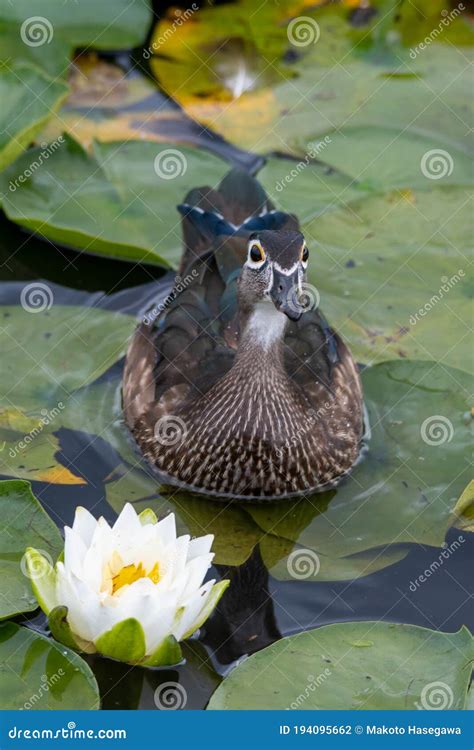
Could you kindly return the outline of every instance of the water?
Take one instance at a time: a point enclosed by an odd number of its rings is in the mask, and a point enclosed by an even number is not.
[[[348,620],[382,620],[410,623],[449,632],[474,623],[468,592],[471,588],[474,535],[462,531],[466,542],[414,593],[409,586],[437,557],[440,549],[412,542],[399,560],[374,573],[350,580],[336,581],[280,580],[267,569],[257,544],[249,558],[240,565],[216,565],[212,572],[213,577],[230,577],[231,583],[216,612],[195,641],[184,646],[185,663],[178,668],[158,670],[143,670],[96,657],[86,657],[98,678],[104,708],[134,708],[155,709],[154,692],[160,684],[170,681],[182,683],[188,695],[186,709],[204,708],[221,679],[237,661],[284,636],[321,625]],[[0,304],[18,304],[22,283],[40,278],[50,284],[54,292],[55,305],[85,305],[135,314],[145,308],[169,287],[170,279],[157,268],[132,266],[47,245],[2,220],[0,231]],[[123,462],[117,448],[125,448],[129,460],[139,461],[120,421],[117,417],[111,428],[101,437],[92,439],[82,424],[78,430],[72,425],[59,428],[60,450],[57,457],[63,465],[73,467],[76,475],[86,480],[86,484],[56,485],[33,481],[33,491],[60,527],[72,521],[76,505],[81,504],[112,522],[117,515],[105,497]],[[117,392],[122,364],[120,361],[101,375],[96,384],[107,385]],[[45,629],[44,617],[38,616],[16,618],[34,628]],[[204,499],[191,507],[202,507],[209,516],[214,506]],[[173,510],[185,515],[188,501],[184,498]],[[452,528],[445,539],[448,545],[460,535]],[[104,388],[104,401],[97,408],[109,409],[108,392]],[[114,410],[119,408],[118,391],[114,396]]]

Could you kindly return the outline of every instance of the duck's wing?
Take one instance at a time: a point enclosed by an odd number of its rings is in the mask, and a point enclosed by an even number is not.
[[[237,310],[237,281],[246,256],[248,237],[255,230],[269,228],[293,228],[297,223],[296,218],[276,210],[259,183],[244,171],[233,170],[223,179],[217,191],[207,187],[196,188],[189,193],[181,207],[184,247],[183,257],[173,291],[162,305],[151,311],[134,333],[126,358],[123,385],[123,405],[126,419],[131,428],[144,415],[155,421],[165,414],[173,414],[187,401],[205,393],[233,366],[239,334]]]
[[[363,401],[362,390],[357,366],[349,350],[339,335],[332,330],[320,310],[307,311],[296,323],[289,324],[285,338],[285,366],[292,381],[297,385],[308,402],[316,418],[325,417],[331,412],[337,416],[339,407],[345,422],[343,433],[362,436],[363,427]]]

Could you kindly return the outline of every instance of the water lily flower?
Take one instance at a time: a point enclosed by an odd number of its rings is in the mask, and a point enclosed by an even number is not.
[[[29,548],[25,555],[28,572],[38,603],[49,619],[52,635],[63,644],[88,653],[98,652],[106,656],[130,663],[151,666],[175,664],[182,659],[179,642],[188,638],[206,621],[229,584],[227,580],[202,583],[214,556],[210,551],[214,536],[209,535],[191,540],[188,535],[177,537],[174,513],[158,522],[153,511],[147,510],[138,515],[130,504],[126,504],[112,528],[102,516],[98,521],[85,508],[77,507],[72,528],[65,527],[64,557],[53,566],[37,549]]]

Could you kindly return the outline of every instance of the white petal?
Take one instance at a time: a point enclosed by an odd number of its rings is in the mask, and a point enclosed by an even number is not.
[[[176,541],[176,522],[174,513],[171,513],[157,523],[155,527],[157,535],[157,539],[163,543],[163,544],[167,545]]]
[[[209,596],[215,581],[211,580],[204,585],[189,601],[184,610],[183,614],[178,622],[173,628],[173,634],[178,641],[180,640],[187,631],[191,629],[193,623],[196,622],[201,611],[205,605]]]
[[[75,573],[78,577],[82,576],[83,563],[87,550],[86,546],[82,538],[69,527],[65,527],[64,566],[69,570]]]
[[[135,510],[130,503],[126,503],[113,526],[113,532],[126,535],[136,534],[142,526]]]
[[[79,506],[76,509],[74,521],[72,528],[74,532],[80,536],[86,546],[90,545],[95,528],[97,524],[97,520],[92,515],[86,508]]]
[[[181,604],[187,604],[190,597],[194,596],[201,586],[204,579],[211,565],[214,554],[210,553],[197,558],[196,558],[186,565],[187,580],[181,594]]]
[[[196,538],[190,541],[188,552],[188,562],[198,556],[207,554],[210,552],[214,539],[214,535],[210,534],[205,536]]]

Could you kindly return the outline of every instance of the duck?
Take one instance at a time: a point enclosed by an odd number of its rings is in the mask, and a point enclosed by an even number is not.
[[[215,499],[254,500],[277,500],[319,492],[336,486],[349,473],[361,453],[364,437],[364,407],[359,371],[347,345],[329,325],[319,307],[319,291],[306,280],[309,264],[315,263],[296,216],[276,209],[257,179],[236,167],[227,173],[217,188],[193,188],[179,207],[184,249],[171,294],[145,314],[132,336],[125,359],[122,389],[124,420],[138,448],[165,483]]]

